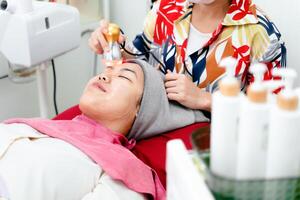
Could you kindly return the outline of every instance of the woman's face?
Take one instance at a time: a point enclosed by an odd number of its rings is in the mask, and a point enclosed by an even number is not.
[[[80,108],[83,113],[89,117],[97,121],[115,121],[123,119],[134,120],[139,108],[140,99],[142,98],[144,83],[144,76],[143,71],[139,65],[131,63],[126,63],[116,66],[108,66],[103,73],[91,79],[88,83],[86,87],[80,100]]]

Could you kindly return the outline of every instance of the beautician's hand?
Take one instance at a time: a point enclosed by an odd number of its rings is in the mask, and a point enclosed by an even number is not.
[[[107,51],[109,51],[108,43],[105,38],[104,34],[107,33],[108,29],[109,22],[108,21],[103,19],[103,20],[100,21],[100,25],[91,35],[88,42],[90,47],[94,52],[98,54],[102,54]],[[121,43],[125,41],[125,37],[121,34],[119,38],[119,43]]]
[[[165,86],[167,94],[169,100],[173,100],[176,101],[185,106],[192,109],[200,109],[210,111],[211,109],[211,94],[203,91],[194,84],[186,75],[182,74],[178,74],[168,71],[165,78]]]

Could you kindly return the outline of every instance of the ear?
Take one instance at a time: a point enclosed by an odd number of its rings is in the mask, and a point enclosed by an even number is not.
[[[140,108],[140,104],[138,104],[136,108],[135,118],[136,116],[137,118]]]

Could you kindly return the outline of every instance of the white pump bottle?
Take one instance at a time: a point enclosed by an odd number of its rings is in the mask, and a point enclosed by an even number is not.
[[[263,179],[265,175],[265,168],[267,145],[267,140],[269,117],[270,107],[267,101],[268,94],[267,89],[263,81],[264,74],[268,68],[263,64],[258,63],[250,66],[250,71],[254,76],[254,82],[248,87],[247,92],[247,98],[244,98],[241,104],[240,115],[240,121],[238,130],[237,161],[237,167],[236,178],[240,180],[248,180]]]
[[[300,111],[298,107],[299,102],[299,98],[296,93],[292,88],[293,86],[293,82],[297,75],[295,70],[289,69],[278,69],[275,71],[274,69],[273,74],[276,76],[281,76],[285,84],[285,89],[278,95],[277,100],[277,104],[272,108],[271,113],[269,135],[268,144],[267,159],[267,163],[266,178],[271,179],[276,178],[299,177],[300,175]]]
[[[225,77],[220,81],[219,90],[212,94],[212,113],[211,136],[211,147],[210,167],[212,172],[220,176],[230,178],[235,178],[236,154],[236,143],[237,129],[239,109],[240,100],[241,96],[240,89],[240,85],[239,81],[235,77],[235,70],[237,62],[235,58],[229,57],[224,59],[220,62],[220,66],[225,67],[226,71]]]

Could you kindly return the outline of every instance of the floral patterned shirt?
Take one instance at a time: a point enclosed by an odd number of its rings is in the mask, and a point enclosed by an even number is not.
[[[238,77],[242,84],[242,90],[253,81],[253,77],[248,71],[250,64],[259,62],[266,64],[268,70],[265,74],[265,80],[274,79],[271,72],[274,67],[286,67],[286,49],[284,43],[281,39],[281,35],[274,23],[270,21],[268,17],[249,0],[232,0],[231,4],[227,13],[223,20],[218,26],[207,43],[201,47],[199,44],[199,50],[187,56],[186,50],[190,28],[191,19],[191,15],[193,11],[193,4],[185,0],[160,0],[154,3],[153,7],[146,17],[143,33],[136,36],[133,42],[135,52],[143,53],[148,61],[165,72],[167,69],[174,72],[186,74],[199,88],[202,88],[209,92],[214,92],[218,87],[218,83],[224,75],[224,69],[219,67],[218,64],[223,58],[231,56],[237,59],[238,63],[235,70],[236,77]]]

